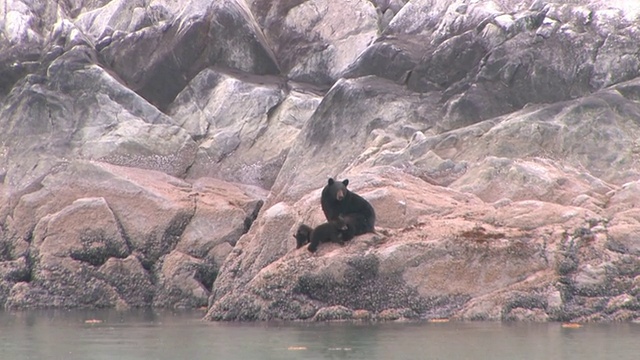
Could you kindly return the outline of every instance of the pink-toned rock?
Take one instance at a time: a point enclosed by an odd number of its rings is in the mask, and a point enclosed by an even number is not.
[[[109,258],[98,270],[106,279],[110,285],[114,287],[123,303],[128,307],[143,307],[151,305],[154,294],[154,287],[150,272],[144,269],[137,257],[131,255],[124,259],[116,258]]]
[[[34,230],[32,244],[32,256],[37,260],[39,256],[50,255],[60,257],[68,257],[94,265],[102,265],[111,257],[125,258],[130,251],[120,232],[117,221],[108,206],[104,198],[83,198],[77,200],[57,213],[46,215],[39,221]]]
[[[624,184],[618,189],[610,193],[610,198],[606,206],[606,208],[611,216],[617,213],[636,208],[640,202],[640,181],[635,181]]]
[[[119,300],[119,296],[117,292],[103,277],[98,275],[96,270],[92,265],[66,257],[59,257],[52,255],[43,255],[38,259],[38,263],[32,269],[33,275],[29,282],[20,282],[13,286],[4,307],[11,309],[40,308],[52,307],[57,308],[78,308],[115,307]]]
[[[205,305],[214,279],[224,260],[243,233],[250,227],[266,195],[264,190],[248,186],[241,187],[213,179],[199,179],[192,184],[159,172],[118,166],[96,162],[77,161],[66,164],[42,180],[39,189],[25,194],[15,193],[14,208],[7,216],[0,243],[7,247],[0,264],[6,265],[6,286],[0,288],[0,299],[6,299],[6,306],[14,308],[47,307],[91,307],[93,301],[95,306],[124,308],[145,306],[196,307]],[[181,271],[196,268],[192,281],[197,285],[192,291],[172,292],[185,275]],[[177,247],[192,255],[174,256],[165,259]],[[23,268],[16,267],[27,253],[32,261]],[[154,286],[151,278],[160,276],[163,286]],[[11,290],[16,282],[29,281]],[[81,288],[86,283],[92,287]]]
[[[203,271],[203,261],[180,252],[181,251],[174,251],[162,258],[161,267],[157,272],[158,278],[156,295],[154,299],[154,306],[176,308],[198,308],[207,304],[209,292],[201,282],[201,275]]]
[[[631,209],[616,214],[607,225],[607,230],[608,238],[607,247],[611,250],[623,253],[628,253],[636,256],[640,256],[640,239],[637,234],[640,232],[640,209]]]
[[[578,195],[587,195],[597,200],[602,207],[606,199],[606,193],[612,190],[611,186],[591,176],[587,173],[581,172],[548,159],[536,158],[527,161],[504,158],[489,157],[472,167],[462,176],[450,185],[451,188],[476,195],[486,202],[493,202],[506,198],[516,201],[525,200],[537,200],[570,206]]]
[[[177,250],[198,258],[211,260],[219,267],[242,235],[247,232],[252,222],[255,218],[263,203],[262,199],[266,198],[267,194],[265,190],[250,186],[235,185],[222,181],[210,178],[201,178],[193,182],[193,191],[197,193],[196,202],[196,212],[184,230],[176,246]]]
[[[89,197],[102,197],[116,218],[124,236],[127,240],[132,251],[137,250],[142,253],[145,261],[153,262],[173,247],[195,211],[195,199],[191,193],[189,184],[160,172],[116,166],[104,163],[78,161],[67,165],[43,179],[41,189],[21,197],[11,217],[19,221],[13,221],[11,230],[14,239],[28,239],[37,222],[46,215],[58,212],[78,199]]]

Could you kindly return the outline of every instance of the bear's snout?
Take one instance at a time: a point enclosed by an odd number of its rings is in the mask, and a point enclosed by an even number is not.
[[[345,197],[345,192],[343,191],[338,191],[336,195],[336,199],[340,201]]]

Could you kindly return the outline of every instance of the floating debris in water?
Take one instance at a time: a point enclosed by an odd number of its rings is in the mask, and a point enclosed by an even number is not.
[[[307,350],[307,347],[303,346],[291,346],[287,348],[289,349],[287,350],[294,351]]]
[[[86,324],[98,324],[103,322],[102,320],[96,319],[88,319],[83,322]]]
[[[448,318],[436,318],[434,319],[429,319],[428,322],[433,323],[446,323],[450,321]]]
[[[577,323],[562,323],[561,327],[564,328],[580,328],[584,325]]]
[[[338,347],[334,348],[328,348],[329,351],[351,351],[352,349],[353,348],[349,348],[345,347],[345,348]]]

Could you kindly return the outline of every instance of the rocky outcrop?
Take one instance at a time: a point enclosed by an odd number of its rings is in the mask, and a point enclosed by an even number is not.
[[[40,189],[21,196],[10,214],[6,215],[3,236],[3,256],[9,259],[4,277],[7,287],[4,297],[6,308],[45,307],[138,307],[152,305],[190,307],[205,305],[216,273],[235,242],[243,234],[262,204],[257,191],[217,181],[189,183],[159,172],[94,162],[77,161],[60,166],[37,184]],[[181,292],[176,295],[173,289],[176,285]],[[188,255],[179,251],[186,246]]]
[[[635,4],[590,0],[572,2],[423,0],[359,1],[223,1],[104,0],[65,2],[11,1],[0,4],[0,258],[0,303],[6,308],[61,307],[208,307],[206,318],[218,320],[383,320],[447,318],[469,320],[590,321],[632,320],[640,317],[640,244],[634,235],[640,227],[639,198],[640,56],[636,47],[640,10]],[[295,247],[292,235],[299,224],[317,225],[325,220],[319,205],[320,192],[329,177],[350,179],[350,187],[372,203],[377,213],[377,233],[358,236],[344,246],[324,243],[316,254]]]
[[[273,48],[283,73],[292,80],[309,83],[328,88],[339,78],[341,73],[377,36],[379,19],[375,5],[368,0],[356,0],[340,3],[328,0],[300,1],[280,1],[259,0],[248,2],[257,22],[261,27],[269,43]]]

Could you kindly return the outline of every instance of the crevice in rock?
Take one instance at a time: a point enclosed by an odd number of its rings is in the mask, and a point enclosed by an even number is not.
[[[264,204],[264,200],[259,200],[256,204],[251,214],[250,214],[245,218],[244,223],[244,228],[242,234],[246,234],[250,229],[253,223],[256,219],[258,215],[260,210]]]
[[[190,164],[186,166],[184,173],[180,175],[180,179],[181,178],[185,179],[191,171],[191,169],[194,165],[196,162],[197,155],[191,159],[191,163]],[[204,136],[203,137],[204,139]],[[197,144],[197,141],[196,142]]]
[[[202,264],[197,265],[195,274],[194,279],[200,283],[210,293],[212,292],[213,284],[218,274],[218,267],[216,264],[208,262],[204,259]]]
[[[9,242],[5,241],[0,241],[0,261],[8,261],[12,260],[11,258],[11,254],[13,250],[14,246]],[[0,234],[2,234],[2,230],[0,230]]]
[[[29,283],[33,280],[33,274],[35,270],[34,267],[34,261],[32,258],[30,254],[30,250],[27,250],[27,252],[24,256],[26,265],[25,269],[26,268],[25,272],[19,281],[23,281]]]
[[[165,255],[174,250],[182,235],[185,229],[195,214],[195,205],[190,213],[185,213],[179,214],[174,218],[172,220],[166,230],[162,238],[161,244],[162,248],[161,255]]]
[[[41,176],[37,179],[25,187],[20,190],[13,193],[8,197],[5,209],[0,215],[0,219],[6,222],[6,217],[9,216],[16,217],[14,212],[21,198],[26,195],[37,192],[43,188],[42,181],[48,174]]]
[[[127,254],[131,254],[133,250],[133,246],[131,241],[123,226],[121,221],[118,216],[109,205],[107,202],[107,206],[111,212],[113,214],[118,232],[122,238],[124,242],[127,247]]]

